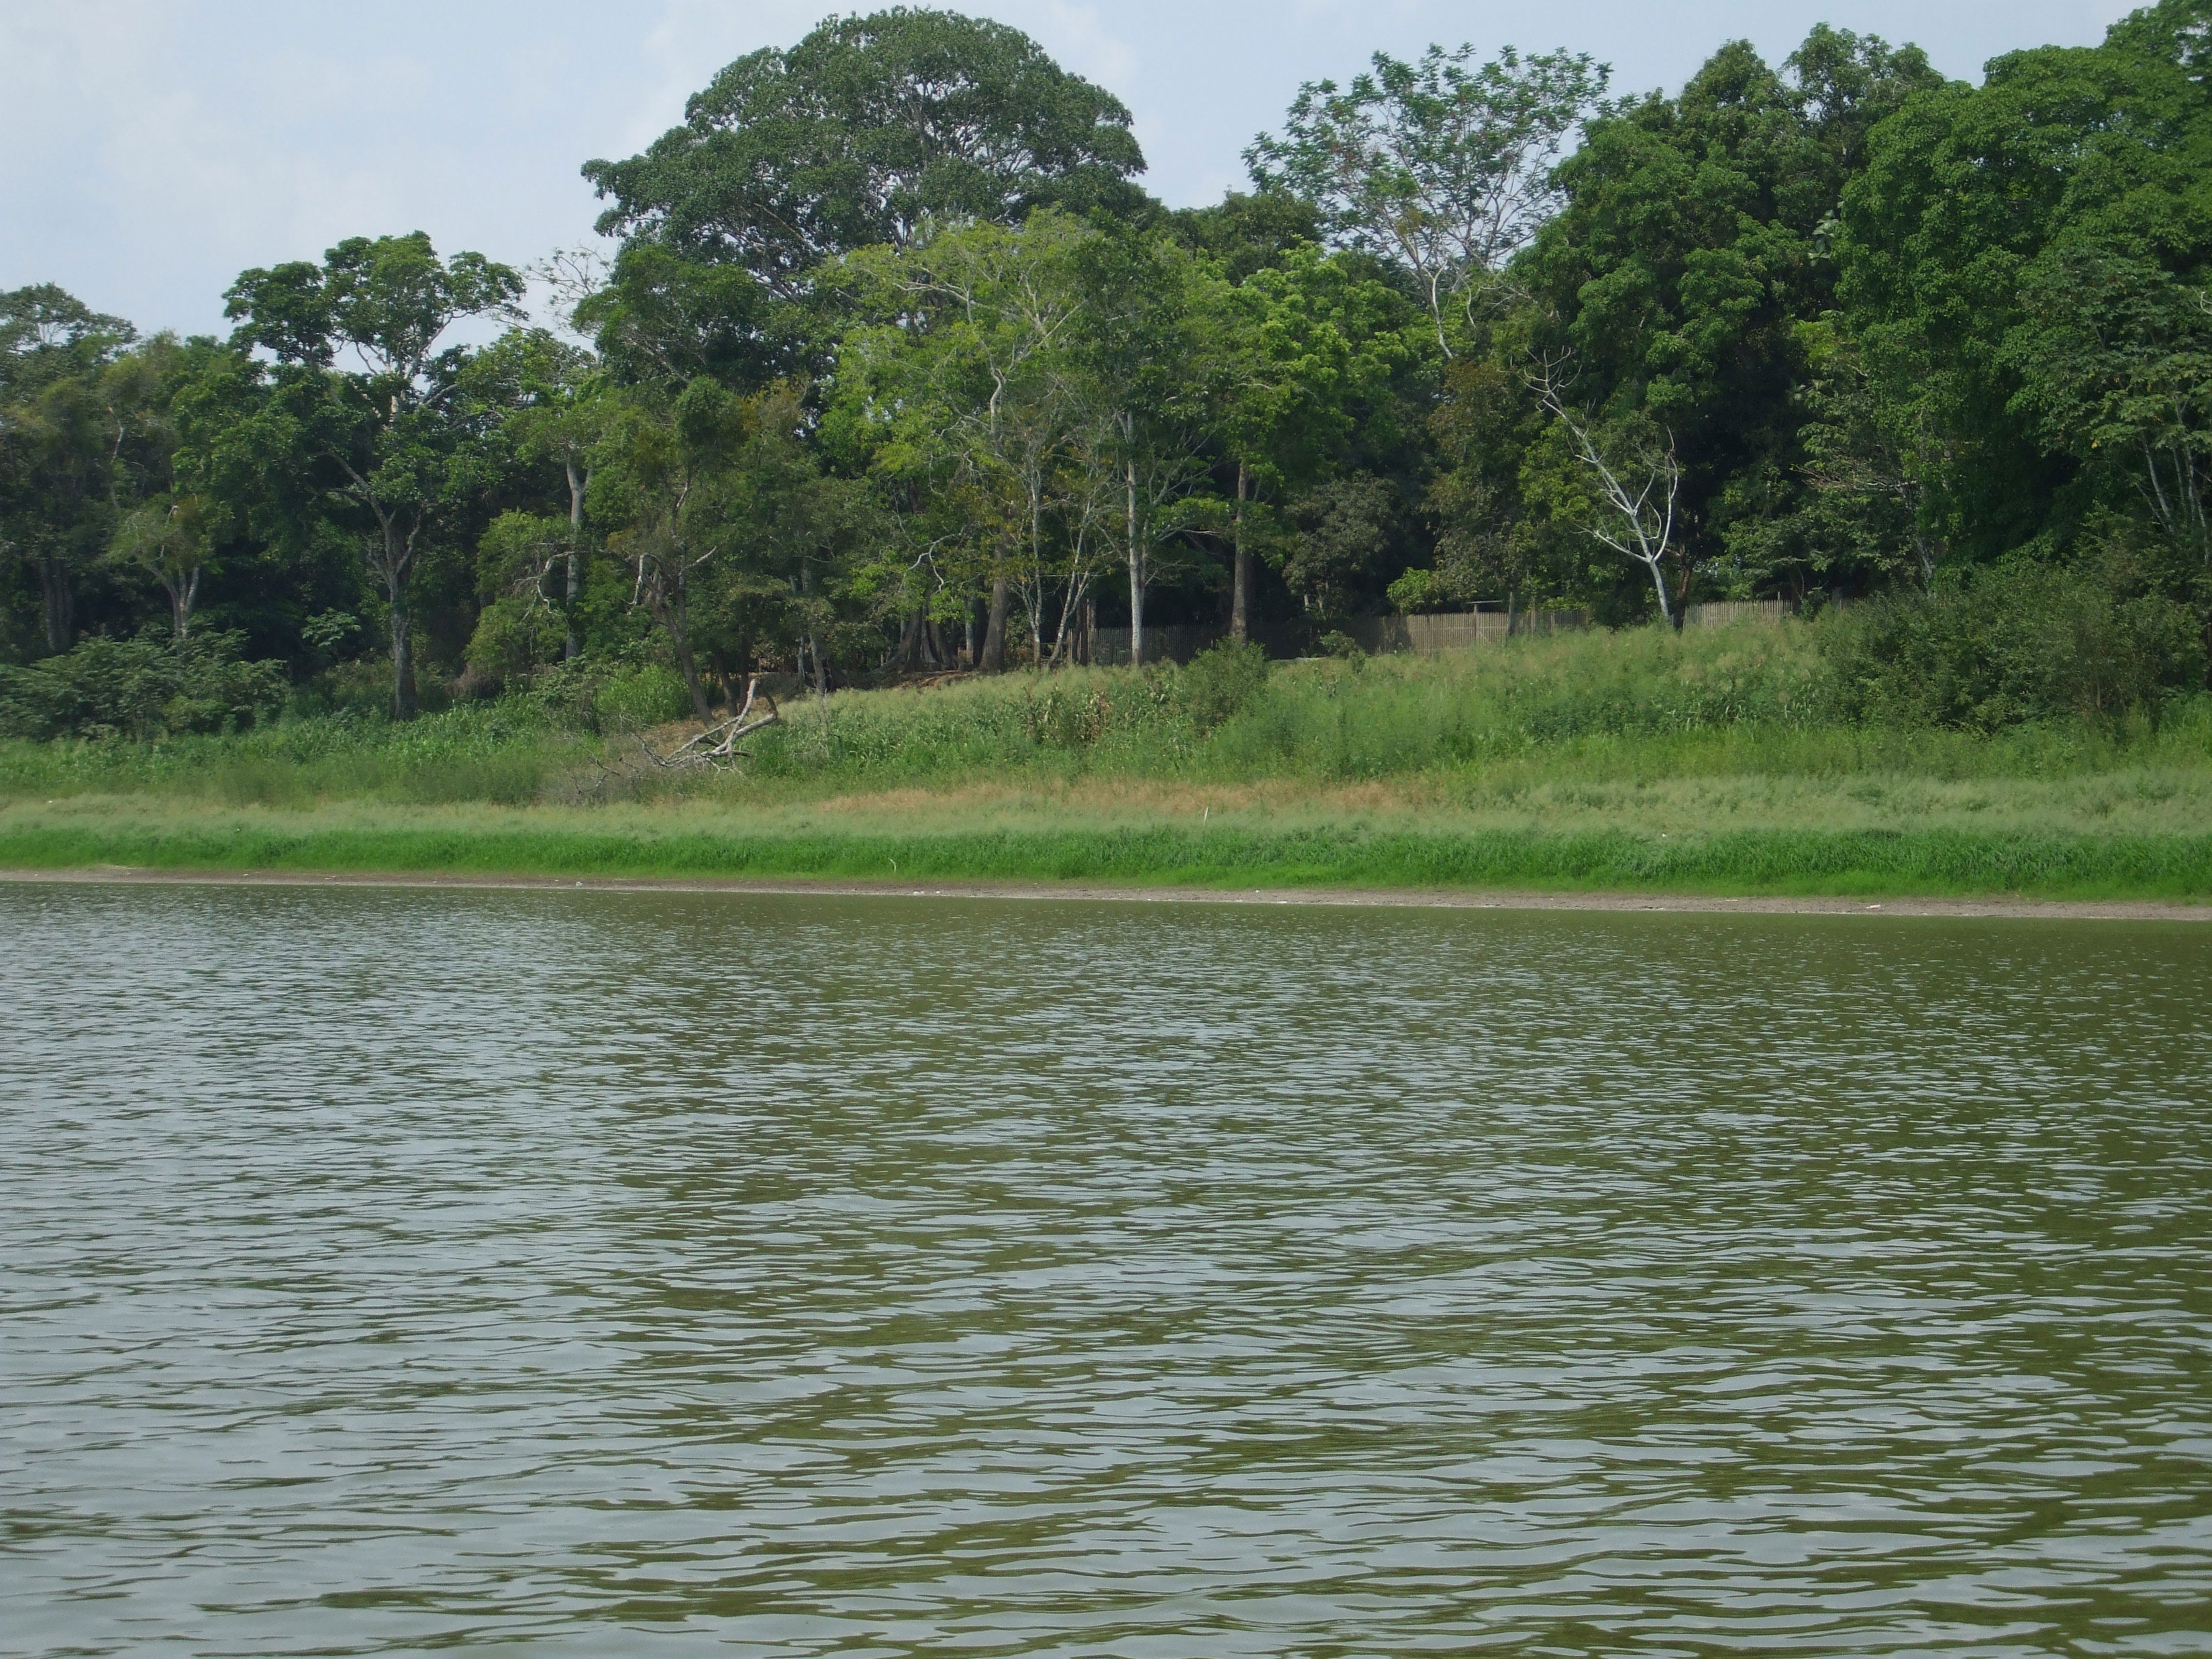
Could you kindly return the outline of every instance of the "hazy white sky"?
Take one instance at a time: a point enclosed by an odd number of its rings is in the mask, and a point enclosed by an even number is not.
[[[0,0],[0,289],[49,279],[147,329],[220,330],[222,292],[241,268],[319,254],[340,236],[427,229],[443,251],[466,246],[518,264],[587,238],[597,205],[576,169],[588,157],[631,154],[679,118],[684,99],[736,55],[799,38],[833,0]],[[1818,21],[1923,45],[1946,73],[1972,79],[1988,57],[2027,45],[2093,43],[2128,0],[1553,0],[1540,6],[1456,0],[969,0],[963,8],[1024,28],[1068,67],[1113,89],[1133,110],[1153,191],[1176,206],[1211,200],[1243,179],[1238,154],[1256,131],[1273,125],[1302,80],[1348,74],[1377,48],[1411,56],[1429,42],[1587,49],[1614,64],[1617,88],[1674,88],[1723,40],[1743,35],[1778,60]]]

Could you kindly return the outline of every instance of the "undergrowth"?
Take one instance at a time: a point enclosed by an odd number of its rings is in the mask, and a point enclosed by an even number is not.
[[[246,730],[133,742],[122,738],[0,744],[0,799],[140,794],[222,803],[297,805],[319,801],[582,803],[682,795],[729,805],[854,790],[1129,777],[1227,784],[1272,779],[1336,784],[1416,777],[1475,780],[1493,791],[1567,779],[1595,781],[1721,775],[1838,776],[1883,772],[1941,779],[2060,776],[2132,768],[2198,771],[2212,763],[2212,698],[2170,696],[2096,717],[2072,715],[1984,730],[1848,717],[1837,644],[1853,638],[1826,622],[1671,633],[1655,629],[1522,640],[1449,656],[1334,659],[1267,665],[1255,650],[1218,649],[1186,666],[1018,673],[930,689],[849,691],[787,703],[783,724],[756,737],[738,774],[668,774],[648,763],[635,732],[596,732],[542,696],[459,705],[404,725],[356,711],[286,718]]]

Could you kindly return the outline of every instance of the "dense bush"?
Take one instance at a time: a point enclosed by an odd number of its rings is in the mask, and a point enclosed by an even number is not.
[[[2186,607],[2154,593],[2135,593],[2097,576],[2023,561],[1960,573],[1929,595],[1893,594],[1855,608],[1828,625],[1824,635],[1841,717],[1900,726],[1991,731],[2033,721],[2112,719],[2203,686],[2205,656],[2197,622]]]
[[[238,655],[243,635],[214,631],[173,641],[150,632],[132,639],[89,638],[64,653],[25,667],[0,665],[0,735],[40,738],[127,737],[140,742],[179,733],[244,729],[281,709],[287,694],[284,665],[276,661],[246,662]]]
[[[1175,689],[1194,727],[1200,732],[1210,732],[1244,710],[1262,691],[1268,682],[1269,665],[1266,652],[1255,643],[1224,641],[1200,653],[1174,675]]]

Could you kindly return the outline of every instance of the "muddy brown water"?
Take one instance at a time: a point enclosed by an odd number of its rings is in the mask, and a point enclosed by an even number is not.
[[[744,1655],[2160,1654],[2212,1651],[2212,933],[2185,922],[1281,908],[842,896],[91,885],[0,888],[0,1650],[11,1654],[708,1653]]]

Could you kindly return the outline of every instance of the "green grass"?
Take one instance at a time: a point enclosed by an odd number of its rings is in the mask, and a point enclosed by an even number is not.
[[[691,877],[904,878],[1238,886],[1524,887],[1729,893],[2012,894],[2083,898],[2212,897],[2212,705],[2202,699],[2115,722],[2023,727],[1993,736],[1856,726],[1833,719],[1816,629],[1792,626],[1540,639],[1449,657],[1283,665],[1261,684],[1225,682],[1218,670],[1015,675],[934,690],[848,693],[793,705],[742,775],[671,776],[643,760],[634,737],[601,738],[558,724],[523,702],[458,708],[399,727],[378,720],[311,720],[161,745],[0,744],[0,865],[13,866]]]
[[[0,866],[32,870],[120,866],[159,870],[726,878],[738,877],[1101,883],[1228,887],[1348,886],[1659,890],[1720,894],[2018,895],[2058,898],[2196,898],[2212,893],[2212,834],[2087,833],[2002,828],[1736,828],[1681,836],[1613,827],[1514,828],[1430,813],[1229,813],[1223,822],[1030,808],[1000,814],[949,806],[902,820],[894,802],[792,813],[726,814],[688,808],[600,809],[497,808],[276,811],[88,800],[73,805],[0,811]]]

